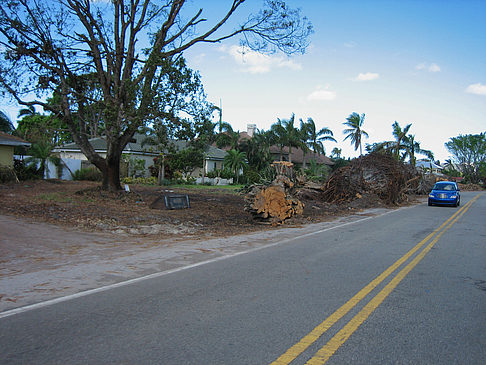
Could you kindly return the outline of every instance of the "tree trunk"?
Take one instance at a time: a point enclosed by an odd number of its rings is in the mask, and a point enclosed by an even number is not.
[[[103,190],[107,190],[112,191],[122,190],[120,182],[120,156],[115,155],[107,156],[106,161],[106,166],[104,170],[102,170],[103,175],[102,188]]]

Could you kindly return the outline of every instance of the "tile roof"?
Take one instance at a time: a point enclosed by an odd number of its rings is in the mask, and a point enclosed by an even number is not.
[[[325,164],[329,166],[334,165],[334,162],[327,156],[320,154],[315,153],[317,152],[310,151],[305,154],[305,160],[307,164],[312,160],[314,160],[319,164]],[[303,164],[304,158],[304,153],[302,149],[293,147],[292,149],[291,162],[296,163]],[[273,155],[280,156],[280,148],[275,145],[270,147],[270,153]],[[289,147],[284,147],[282,153],[285,159],[288,160],[289,151]]]

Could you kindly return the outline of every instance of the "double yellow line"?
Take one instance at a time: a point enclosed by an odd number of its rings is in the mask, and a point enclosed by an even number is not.
[[[299,356],[310,346],[315,342],[330,328],[353,308],[372,291],[409,259],[428,242],[432,240],[415,258],[396,274],[384,288],[375,296],[333,337],[305,364],[313,365],[324,364],[338,349],[359,327],[396,287],[405,277],[425,256],[432,248],[446,231],[460,219],[481,194],[478,194],[448,219],[403,256],[367,285],[343,305],[277,359],[270,365],[280,365],[289,364]]]

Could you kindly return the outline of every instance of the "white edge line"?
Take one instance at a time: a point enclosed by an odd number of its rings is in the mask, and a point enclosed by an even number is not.
[[[289,238],[262,246],[239,252],[230,254],[173,269],[155,273],[140,277],[108,285],[93,289],[90,289],[73,294],[45,301],[5,311],[0,313],[0,319],[33,310],[53,305],[59,303],[94,294],[121,287],[143,281],[168,275],[185,270],[216,262],[245,254],[272,247],[299,239],[304,238],[349,225],[359,223],[370,219],[377,218],[395,212],[413,207],[416,205],[387,211],[375,216],[371,216],[354,221],[341,224],[336,226],[325,228],[320,230]]]

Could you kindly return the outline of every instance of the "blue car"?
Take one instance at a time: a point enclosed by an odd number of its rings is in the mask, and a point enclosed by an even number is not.
[[[438,205],[451,205],[456,207],[460,205],[460,190],[455,182],[445,181],[440,181],[435,184],[430,193],[428,199],[428,205],[430,206],[435,204]]]

